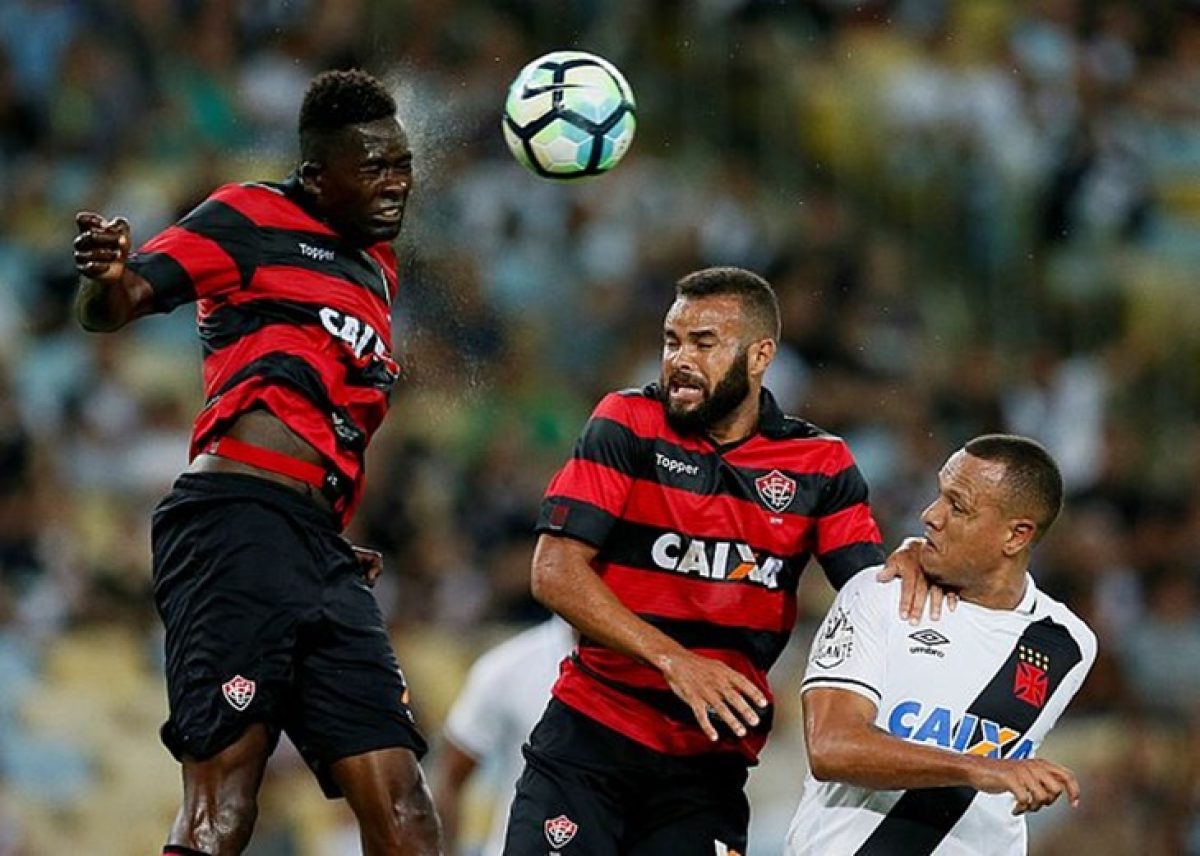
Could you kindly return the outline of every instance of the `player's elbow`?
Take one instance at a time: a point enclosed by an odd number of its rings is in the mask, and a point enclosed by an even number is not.
[[[543,557],[535,555],[531,568],[530,586],[532,595],[540,604],[553,611],[559,599],[559,577],[551,563]]]
[[[813,777],[820,782],[840,781],[844,779],[848,758],[844,742],[838,734],[816,733],[808,735],[807,751],[810,770]]]

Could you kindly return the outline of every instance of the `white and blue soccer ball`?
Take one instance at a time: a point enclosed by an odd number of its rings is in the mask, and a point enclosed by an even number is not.
[[[619,70],[603,58],[580,51],[557,51],[545,55],[527,64],[510,86],[502,120],[503,133],[509,149],[522,165],[543,178],[566,180],[597,175],[612,169],[629,149],[636,130],[636,106],[631,88]]]

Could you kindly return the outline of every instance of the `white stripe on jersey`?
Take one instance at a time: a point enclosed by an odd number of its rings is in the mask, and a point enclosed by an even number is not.
[[[1031,757],[1076,692],[1096,657],[1096,639],[1091,630],[1066,607],[1038,590],[1028,574],[1025,596],[1015,610],[994,610],[964,602],[935,622],[927,620],[916,629],[898,617],[900,582],[878,583],[873,568],[860,572],[843,587],[814,638],[803,686],[842,689],[860,694],[877,706],[876,726],[899,737],[948,750],[1008,758]],[[817,782],[809,773],[788,837],[788,856],[853,855],[868,838],[897,830],[886,816],[907,792],[912,795],[906,805],[921,797],[920,792],[874,791],[834,782]],[[919,852],[943,856],[1025,853],[1026,847],[1025,817],[1011,815],[1014,802],[1009,794],[977,794],[940,843]],[[1013,712],[992,720],[978,711],[1001,709]],[[1007,725],[1019,720],[1030,723],[1023,731]]]

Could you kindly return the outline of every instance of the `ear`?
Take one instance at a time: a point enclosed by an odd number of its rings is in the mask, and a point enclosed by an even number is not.
[[[772,339],[764,339],[752,344],[748,353],[748,371],[751,376],[762,377],[775,355],[777,348],[776,342]]]
[[[322,189],[323,167],[318,161],[304,161],[299,166],[298,173],[302,189],[308,194],[314,196],[319,196]]]
[[[1010,521],[1009,533],[1003,547],[1004,554],[1010,558],[1031,547],[1038,531],[1036,523],[1028,518],[1019,518]]]

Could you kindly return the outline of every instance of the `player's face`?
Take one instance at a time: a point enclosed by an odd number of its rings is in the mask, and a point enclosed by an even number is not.
[[[1006,546],[1011,543],[1013,519],[1004,507],[1005,489],[1002,483],[1006,468],[1003,462],[982,460],[961,450],[950,457],[938,475],[938,495],[922,514],[926,543],[921,552],[921,565],[933,580],[952,588],[972,588],[986,580],[1004,558]]]
[[[312,182],[317,206],[333,228],[346,239],[362,247],[394,239],[399,235],[407,199],[413,184],[412,153],[405,133],[395,118],[388,118],[346,128],[318,168]]]
[[[730,294],[703,298],[679,298],[672,306],[665,319],[661,383],[668,419],[675,428],[685,433],[703,432],[723,422],[752,394],[750,367],[750,344],[743,342],[740,301]]]

